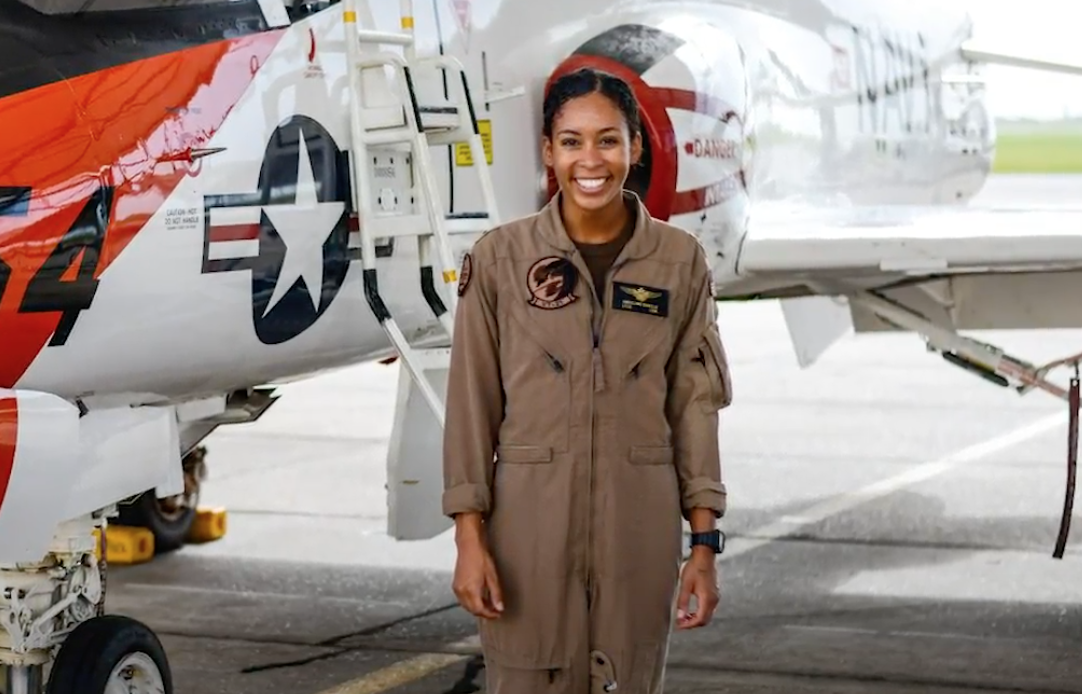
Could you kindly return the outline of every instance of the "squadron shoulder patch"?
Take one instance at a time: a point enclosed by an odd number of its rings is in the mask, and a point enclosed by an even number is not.
[[[641,313],[661,317],[667,317],[669,306],[669,294],[668,290],[619,282],[613,282],[614,289],[612,297],[612,309]]]
[[[472,257],[470,253],[466,253],[463,259],[457,289],[457,293],[459,297],[463,297],[470,283],[472,275]]]
[[[570,304],[578,299],[574,292],[578,278],[578,271],[569,259],[557,256],[549,256],[534,263],[527,272],[526,282],[530,295],[529,304],[535,307],[548,310],[561,308]]]

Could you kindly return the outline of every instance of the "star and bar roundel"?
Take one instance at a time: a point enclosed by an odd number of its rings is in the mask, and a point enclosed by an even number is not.
[[[336,298],[346,277],[351,260],[349,245],[350,182],[348,160],[324,127],[312,118],[296,115],[277,127],[268,141],[255,190],[219,195],[207,195],[204,199],[204,235],[202,269],[203,274],[249,270],[251,276],[253,330],[260,341],[269,345],[284,343],[306,331],[323,315]]]

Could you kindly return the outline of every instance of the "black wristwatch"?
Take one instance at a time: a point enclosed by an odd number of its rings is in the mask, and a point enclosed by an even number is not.
[[[723,553],[725,542],[725,535],[719,529],[701,533],[691,533],[689,546],[694,547],[698,545],[706,546],[712,549],[716,555]]]

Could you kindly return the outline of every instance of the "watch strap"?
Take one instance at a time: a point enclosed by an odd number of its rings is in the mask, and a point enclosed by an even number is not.
[[[699,533],[691,532],[690,541],[690,547],[701,546],[705,546],[713,549],[715,554],[721,554],[724,549],[725,535],[719,530],[715,530]]]

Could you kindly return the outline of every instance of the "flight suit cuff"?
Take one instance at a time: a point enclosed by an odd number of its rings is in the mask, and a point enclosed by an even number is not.
[[[484,515],[488,514],[491,503],[491,497],[489,489],[484,485],[464,483],[445,490],[442,499],[442,507],[444,515],[450,517],[460,513],[480,512]]]
[[[721,518],[725,514],[727,492],[724,484],[708,478],[699,478],[688,481],[682,495],[682,513],[686,520],[690,518],[691,508],[706,508],[712,510],[717,518]]]

